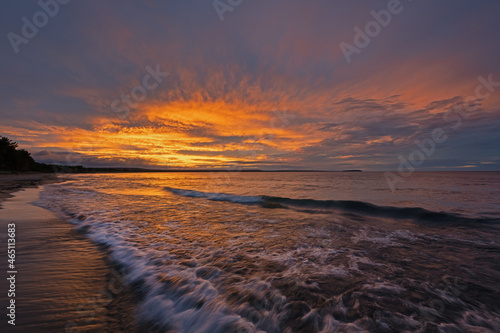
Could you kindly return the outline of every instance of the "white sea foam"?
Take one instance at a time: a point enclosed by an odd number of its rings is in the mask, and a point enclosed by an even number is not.
[[[366,307],[384,305],[387,300],[403,298],[410,288],[395,281],[386,281],[385,276],[394,271],[390,260],[376,254],[379,249],[411,245],[425,238],[438,242],[452,240],[447,234],[436,238],[405,230],[381,230],[372,225],[359,230],[359,224],[339,223],[340,215],[325,222],[323,217],[307,217],[295,224],[285,210],[267,210],[261,213],[260,208],[189,199],[165,195],[157,199],[140,197],[118,198],[114,193],[86,188],[84,183],[77,182],[70,185],[59,184],[46,186],[38,204],[54,211],[72,223],[94,241],[107,247],[111,259],[123,275],[123,280],[141,294],[141,301],[137,309],[141,322],[158,324],[163,330],[171,329],[177,332],[280,332],[287,317],[293,296],[303,297],[299,292],[309,293],[311,299],[322,299],[324,283],[362,281],[326,302],[330,308],[326,310],[309,306],[295,319],[313,332],[361,332],[375,328],[380,331],[403,330],[411,331],[425,327],[410,317],[396,312],[377,310],[376,317],[351,318],[353,312],[366,311]],[[188,197],[248,204],[264,203],[262,197],[214,193],[168,188],[170,192]],[[490,318],[482,312],[472,313],[465,315],[457,327],[485,328],[497,319],[493,313]],[[437,299],[462,307],[468,306],[434,288],[433,293]],[[420,301],[405,299],[401,305],[419,315]],[[274,284],[277,280],[289,282],[293,292]],[[483,242],[490,247],[495,245],[490,242]],[[450,327],[441,326],[443,332]]]
[[[189,190],[166,187],[165,189],[173,193],[183,196],[187,197],[204,198],[215,201],[227,201],[235,203],[253,204],[258,203],[262,203],[263,199],[258,196],[251,196],[235,195],[222,193],[218,193],[202,192],[194,190]]]
[[[279,327],[279,314],[285,301],[284,297],[267,283],[257,280],[243,281],[233,284],[235,290],[264,300],[266,292],[276,295],[273,299],[279,299],[282,304],[262,313],[255,324],[250,321],[256,317],[245,317],[244,314],[250,315],[252,311],[242,308],[239,304],[231,305],[222,291],[223,283],[231,275],[223,276],[220,269],[204,265],[192,267],[186,266],[174,255],[165,255],[169,251],[157,251],[153,243],[146,247],[142,246],[138,247],[137,239],[131,238],[133,223],[111,221],[97,210],[81,210],[76,218],[71,218],[75,213],[68,207],[63,211],[63,198],[67,199],[68,191],[59,191],[54,188],[47,190],[38,204],[58,212],[65,216],[80,229],[84,229],[92,240],[109,248],[111,260],[120,267],[125,283],[139,285],[143,298],[137,310],[142,322],[152,321],[164,328],[172,328],[179,332],[253,332],[265,332],[254,325],[260,326],[269,332],[276,331]],[[70,191],[74,194],[87,195],[86,191]],[[204,269],[212,273],[199,273]]]

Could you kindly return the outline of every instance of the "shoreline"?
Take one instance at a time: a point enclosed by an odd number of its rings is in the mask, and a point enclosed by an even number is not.
[[[55,175],[33,174],[0,176],[1,206],[0,233],[7,229],[7,224],[15,223],[16,251],[15,263],[16,275],[15,280],[16,330],[20,332],[31,332],[35,330],[41,332],[63,331],[68,332],[111,331],[122,332],[137,332],[138,328],[135,309],[138,300],[131,289],[124,284],[119,274],[110,261],[106,251],[79,232],[67,221],[58,217],[49,210],[31,204],[43,189],[43,185],[60,181]],[[0,253],[2,271],[6,272],[7,257],[5,253]],[[7,293],[2,292],[0,300],[3,309],[8,305]],[[5,318],[5,312],[4,317],[0,323],[0,327],[8,328]],[[3,291],[8,290],[6,282],[2,281],[0,286]]]
[[[12,198],[14,193],[21,190],[25,188],[34,188],[42,185],[64,181],[65,180],[58,178],[57,174],[35,173],[25,173],[23,174],[0,174],[0,209],[2,209],[2,202],[8,198]]]

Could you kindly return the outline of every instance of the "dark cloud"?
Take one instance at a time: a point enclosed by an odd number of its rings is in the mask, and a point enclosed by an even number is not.
[[[492,73],[495,80],[500,81],[500,43],[496,42],[500,24],[495,14],[500,11],[500,2],[487,0],[402,1],[403,9],[348,65],[339,46],[341,42],[354,43],[354,26],[362,27],[373,18],[369,11],[386,9],[387,1],[355,2],[283,0],[267,1],[246,1],[220,20],[211,1],[106,1],[91,0],[83,2],[73,1],[59,7],[59,12],[26,44],[21,44],[17,55],[6,37],[0,45],[0,132],[16,139],[43,161],[62,162],[68,157],[90,165],[146,165],[159,163],[158,157],[165,151],[191,157],[203,165],[198,156],[223,156],[242,163],[235,151],[254,151],[263,160],[246,160],[247,165],[273,166],[279,158],[282,167],[326,169],[353,168],[361,164],[373,169],[393,168],[398,156],[412,150],[416,139],[428,138],[434,128],[450,131],[450,137],[425,164],[430,168],[455,167],[474,161],[478,168],[491,168],[493,164],[482,164],[498,157],[500,89],[488,99],[477,100],[478,110],[465,119],[458,130],[450,130],[453,123],[444,121],[442,116],[474,95],[478,76]],[[111,104],[142,84],[148,68],[157,66],[170,74],[123,118],[112,111]],[[0,32],[21,34],[22,16],[30,18],[40,9],[37,1],[11,1],[0,4]],[[285,109],[295,117],[284,121],[272,112]],[[107,156],[98,152],[112,149],[114,156]],[[177,160],[174,155],[165,155],[164,161]]]

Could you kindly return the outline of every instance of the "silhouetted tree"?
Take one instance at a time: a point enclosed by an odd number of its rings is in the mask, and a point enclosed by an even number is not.
[[[0,170],[9,170],[13,172],[21,171],[24,172],[38,169],[37,168],[37,164],[31,156],[30,153],[25,150],[17,150],[19,144],[7,138],[2,136],[0,139]]]
[[[22,149],[18,150],[18,144],[6,137],[0,136],[0,171],[22,172],[33,171],[47,173],[86,173],[109,172],[145,172],[150,170],[134,168],[90,168],[79,165],[73,165],[73,166],[53,164],[38,163],[33,159],[28,151]]]

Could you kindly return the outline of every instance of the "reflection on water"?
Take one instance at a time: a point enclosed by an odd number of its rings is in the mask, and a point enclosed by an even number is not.
[[[83,236],[78,234],[67,222],[60,220],[47,210],[27,204],[38,199],[39,189],[31,189],[18,192],[15,197],[4,202],[4,209],[0,210],[0,223],[2,230],[7,230],[7,224],[16,223],[16,290],[15,294],[16,314],[15,328],[2,319],[0,332],[119,332],[125,327],[134,327],[133,310],[130,303],[124,302],[121,293],[124,289],[119,280],[112,275],[98,248]],[[4,310],[9,300],[3,292],[9,289],[2,278],[0,301]],[[8,268],[3,266],[7,261],[2,252],[2,272],[6,272]],[[128,318],[115,315],[119,308]]]
[[[256,173],[232,174],[219,182],[216,175],[202,173],[160,174],[77,175],[70,182],[46,186],[37,205],[49,208],[74,224],[76,229],[106,248],[110,258],[137,296],[137,315],[142,324],[159,331],[188,332],[336,332],[363,330],[382,332],[462,330],[492,332],[500,331],[499,290],[500,281],[499,204],[493,199],[500,188],[500,173],[422,173],[410,178],[403,191],[393,194],[386,186],[382,173]]]

